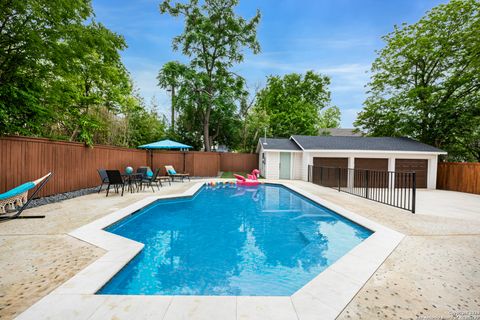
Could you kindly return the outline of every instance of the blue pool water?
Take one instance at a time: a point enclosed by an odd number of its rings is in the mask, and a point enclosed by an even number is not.
[[[144,249],[100,290],[98,294],[187,295],[267,295],[280,296],[291,295],[346,253],[369,236],[372,232],[282,186],[266,184],[255,188],[229,187],[213,189],[204,187],[192,198],[181,198],[158,201],[106,229],[110,232],[144,243]]]

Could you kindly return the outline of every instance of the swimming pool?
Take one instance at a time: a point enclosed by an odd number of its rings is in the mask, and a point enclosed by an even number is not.
[[[252,188],[224,186],[215,189],[204,187],[191,198],[180,198],[157,201],[105,230],[146,244],[144,249],[105,285],[97,294],[178,295],[212,295],[287,296],[291,295],[370,235],[371,231],[315,203],[283,186],[271,184],[267,184]]]

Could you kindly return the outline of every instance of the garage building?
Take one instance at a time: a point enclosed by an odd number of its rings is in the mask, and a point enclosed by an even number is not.
[[[408,138],[398,137],[369,137],[347,136],[307,136],[295,135],[288,138],[260,138],[257,148],[259,155],[259,166],[262,176],[268,179],[297,179],[307,181],[309,164],[320,167],[331,167],[364,169],[381,171],[416,172],[416,183],[418,188],[436,189],[436,180],[438,156],[447,153],[437,148]]]

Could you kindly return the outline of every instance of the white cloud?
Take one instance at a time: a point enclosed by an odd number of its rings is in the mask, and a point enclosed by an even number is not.
[[[154,98],[158,104],[160,112],[168,114],[170,106],[170,97],[166,91],[157,86],[157,75],[163,63],[161,62],[152,61],[146,58],[133,56],[129,56],[122,59],[130,72],[136,88],[138,89],[146,104],[150,105],[152,99]]]
[[[342,112],[342,126],[347,127],[352,127],[352,123],[355,119],[357,114],[361,109],[361,105],[365,99],[365,85],[369,80],[369,76],[367,72],[371,65],[359,63],[325,65],[324,63],[288,62],[282,62],[262,55],[249,57],[246,61],[236,68],[238,72],[246,77],[249,86],[253,88],[255,84],[260,82],[264,86],[264,81],[267,75],[272,74],[283,74],[293,72],[303,73],[308,70],[312,70],[327,75],[331,78],[331,83],[330,88],[332,95],[332,103],[340,107]],[[155,61],[136,56],[129,56],[124,58],[125,63],[130,71],[136,85],[140,90],[141,95],[145,98],[145,102],[149,104],[152,97],[155,97],[159,106],[159,111],[168,114],[171,101],[168,93],[157,86],[156,76],[164,61]],[[270,57],[277,55],[271,54]]]
[[[369,70],[370,66],[370,65],[356,63],[352,64],[343,64],[326,67],[316,69],[320,72],[327,74],[364,74]]]

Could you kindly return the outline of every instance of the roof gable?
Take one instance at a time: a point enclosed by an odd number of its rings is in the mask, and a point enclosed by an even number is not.
[[[302,149],[295,142],[290,139],[286,138],[260,138],[259,140],[259,144],[266,150],[282,150],[295,151],[299,151]]]

